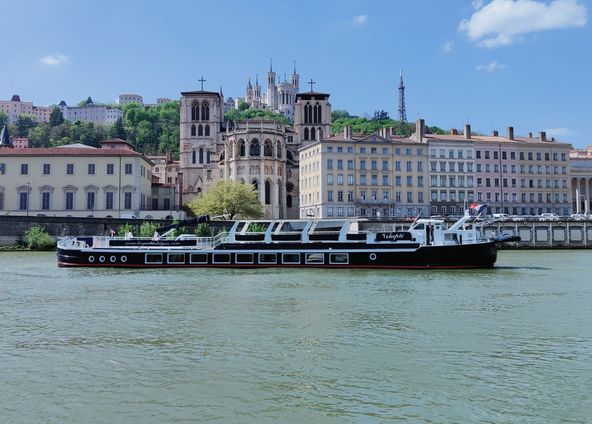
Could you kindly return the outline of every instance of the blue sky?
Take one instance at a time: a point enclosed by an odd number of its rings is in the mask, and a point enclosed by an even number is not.
[[[0,0],[3,41],[0,45],[0,100],[18,93],[22,99],[43,105],[56,103],[63,99],[71,105],[90,95],[97,101],[113,101],[120,92],[141,93],[147,103],[158,97],[178,98],[181,91],[196,89],[201,75],[206,78],[205,89],[217,90],[222,84],[225,96],[243,96],[247,78],[257,73],[263,83],[271,56],[277,75],[290,74],[294,59],[301,77],[301,91],[311,77],[317,82],[314,89],[330,93],[332,106],[360,116],[382,108],[396,115],[399,68],[404,69],[408,120],[424,117],[429,124],[445,128],[460,127],[468,120],[476,131],[487,133],[513,125],[519,135],[543,130],[580,148],[590,143],[588,125],[592,110],[592,36],[589,0],[517,0],[317,1],[166,1],[56,1]]]

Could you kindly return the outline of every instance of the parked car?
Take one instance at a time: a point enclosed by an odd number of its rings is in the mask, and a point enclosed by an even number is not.
[[[586,215],[582,214],[573,214],[569,217],[573,220],[579,221],[588,219],[588,217]]]
[[[541,215],[540,213],[539,219],[542,220],[546,221],[549,220],[559,220],[560,218],[557,214],[553,213],[542,213]]]

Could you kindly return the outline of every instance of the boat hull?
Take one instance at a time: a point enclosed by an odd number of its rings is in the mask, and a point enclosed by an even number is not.
[[[124,247],[99,249],[95,248],[81,249],[69,249],[57,248],[58,266],[65,267],[171,268],[198,267],[216,267],[233,268],[266,267],[331,268],[422,269],[434,268],[438,269],[493,268],[497,257],[497,245],[495,240],[476,244],[388,248],[380,245],[346,246],[321,247],[320,243],[303,248],[302,244],[286,244],[280,247],[262,244],[258,246],[250,245],[247,251],[238,244],[220,245],[216,249],[202,250],[180,248],[173,250],[165,248],[136,249]]]

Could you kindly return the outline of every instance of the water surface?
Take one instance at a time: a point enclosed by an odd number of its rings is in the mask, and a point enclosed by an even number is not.
[[[472,271],[264,270],[152,270],[58,269],[52,253],[0,253],[0,422],[103,423],[221,422],[226,423],[380,423],[401,420],[436,423],[461,422],[591,422],[592,413],[592,251],[502,251],[496,269]]]

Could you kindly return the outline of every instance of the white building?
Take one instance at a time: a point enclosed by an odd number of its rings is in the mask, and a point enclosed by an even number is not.
[[[79,121],[90,122],[96,125],[107,125],[114,124],[119,119],[123,119],[123,113],[120,109],[114,108],[104,105],[95,105],[89,96],[84,106],[68,107],[65,101],[61,101],[58,106],[62,112],[64,119],[73,122]]]
[[[137,94],[120,94],[118,97],[118,104],[121,106],[132,103],[136,103],[142,106],[144,105],[142,96]]]

